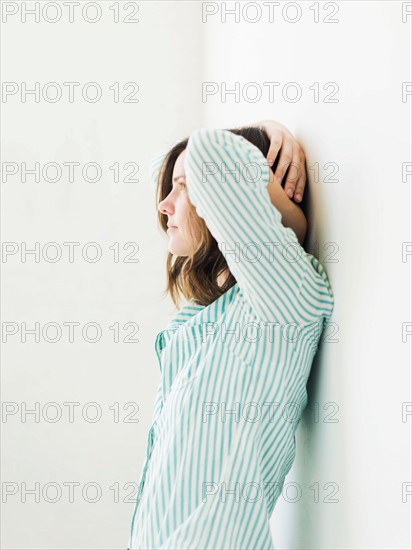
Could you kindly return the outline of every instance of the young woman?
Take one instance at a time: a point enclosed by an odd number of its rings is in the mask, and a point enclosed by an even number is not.
[[[181,294],[188,300],[168,326],[157,334],[155,344],[161,374],[132,523],[129,541],[129,549],[274,549],[269,520],[295,456],[295,431],[307,402],[306,384],[325,321],[331,316],[334,300],[327,276],[320,263],[303,249],[307,223],[301,210],[286,194],[287,188],[303,194],[305,175],[286,179],[285,191],[276,177],[283,168],[279,145],[286,141],[297,156],[297,168],[304,168],[304,159],[295,143],[277,123],[265,121],[251,127],[228,130],[200,128],[153,162],[152,176],[157,186],[156,201],[161,227],[168,233],[167,290],[177,306]],[[271,169],[266,158],[278,158]]]

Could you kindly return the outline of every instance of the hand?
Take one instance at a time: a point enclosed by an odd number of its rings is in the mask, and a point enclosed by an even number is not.
[[[289,173],[284,186],[284,191],[290,200],[292,198],[297,202],[301,202],[303,195],[306,183],[305,155],[300,145],[288,129],[278,122],[271,120],[264,120],[251,125],[257,127],[261,127],[265,129],[270,139],[270,147],[267,156],[268,166],[272,166],[280,151],[280,158],[275,173],[280,185],[290,165]]]

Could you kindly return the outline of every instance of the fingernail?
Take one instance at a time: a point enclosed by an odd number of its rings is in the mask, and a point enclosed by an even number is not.
[[[296,196],[296,200],[299,201],[302,199],[301,193],[300,195],[299,192]]]
[[[274,160],[272,159],[267,159],[267,164],[270,166],[272,166],[274,162]]]
[[[288,194],[289,198],[292,198],[293,194],[292,188],[291,190],[290,187],[287,191],[287,196]]]

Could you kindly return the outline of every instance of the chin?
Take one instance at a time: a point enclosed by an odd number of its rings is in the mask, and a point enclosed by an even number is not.
[[[174,245],[171,243],[169,243],[169,252],[174,255],[176,256],[180,256],[184,257],[188,256],[188,253],[185,247]]]

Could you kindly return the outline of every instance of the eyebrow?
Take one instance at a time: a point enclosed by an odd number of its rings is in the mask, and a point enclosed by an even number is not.
[[[182,179],[186,179],[185,176],[186,175],[179,175],[181,176],[177,176],[173,178],[173,182],[175,182],[179,179],[184,178]]]

